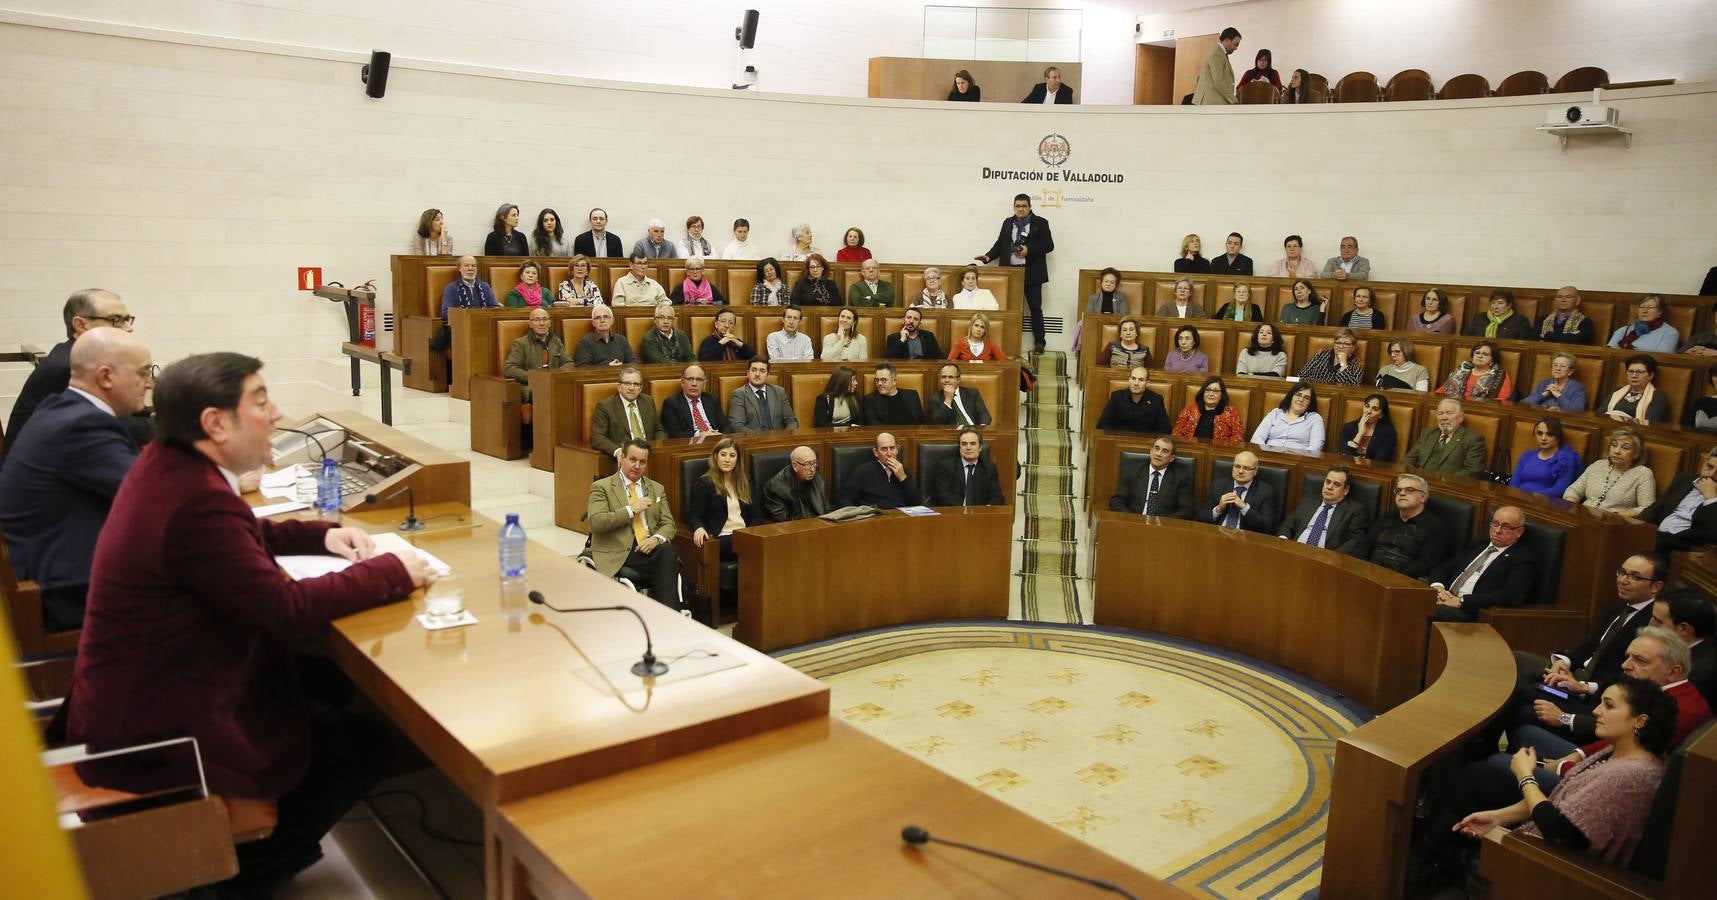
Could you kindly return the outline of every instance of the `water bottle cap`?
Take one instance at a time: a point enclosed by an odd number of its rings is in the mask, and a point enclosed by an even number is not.
[[[325,457],[322,461],[322,468],[327,469],[337,466],[335,462],[331,457]]]
[[[507,513],[505,519],[505,524],[512,525],[519,524],[519,514],[515,513]]]

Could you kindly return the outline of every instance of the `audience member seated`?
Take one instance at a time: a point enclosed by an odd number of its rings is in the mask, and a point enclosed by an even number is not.
[[[883,354],[885,359],[932,360],[946,358],[934,333],[921,330],[922,314],[917,308],[907,308],[902,317],[903,323],[900,332],[888,335]]]
[[[1717,695],[1717,644],[1710,640],[1717,629],[1717,607],[1700,591],[1690,588],[1677,588],[1662,593],[1654,603],[1652,625],[1675,632],[1690,647],[1690,666],[1687,677],[1709,706]]]
[[[1538,337],[1529,321],[1514,310],[1515,298],[1512,290],[1505,288],[1496,288],[1490,292],[1488,311],[1475,314],[1468,324],[1464,334],[1468,336],[1479,336],[1501,340],[1532,340]]]
[[[636,359],[631,346],[624,336],[613,331],[614,313],[610,307],[603,305],[591,307],[592,330],[581,338],[574,352],[574,365],[580,367],[605,365],[618,366],[636,363]]]
[[[729,398],[728,409],[729,422],[733,432],[740,433],[798,429],[799,421],[783,388],[767,382],[771,362],[763,359],[753,359],[748,367],[746,383],[733,391]]]
[[[541,267],[534,259],[527,259],[517,270],[517,279],[514,287],[509,290],[503,301],[503,305],[510,308],[541,308],[553,302],[548,296],[541,278],[542,274]]]
[[[1358,248],[1357,239],[1352,236],[1344,236],[1339,243],[1339,255],[1328,259],[1322,268],[1320,277],[1327,279],[1344,280],[1367,280],[1370,276],[1370,267],[1368,258],[1357,255]]]
[[[1301,383],[1283,397],[1277,408],[1269,412],[1252,434],[1250,442],[1272,449],[1318,452],[1323,449],[1326,438],[1326,426],[1317,408],[1317,398],[1313,386],[1308,383]]]
[[[635,251],[631,256],[629,269],[614,282],[613,306],[653,306],[660,301],[670,299],[659,283],[647,273],[646,267],[649,256]]]
[[[1419,313],[1408,320],[1406,331],[1412,332],[1451,334],[1456,334],[1456,325],[1453,315],[1449,310],[1442,290],[1438,288],[1426,289],[1421,298]]]
[[[1494,341],[1487,339],[1472,347],[1468,360],[1460,362],[1436,393],[1460,400],[1491,400],[1501,402],[1511,402],[1514,395],[1512,379],[1502,365],[1498,348]]]
[[[1281,102],[1287,104],[1301,104],[1313,102],[1309,93],[1311,84],[1309,73],[1304,69],[1295,69],[1291,74],[1288,84],[1283,92]]]
[[[716,362],[727,362],[749,360],[756,356],[755,349],[744,342],[737,332],[737,315],[730,310],[725,309],[717,314],[710,333],[700,343],[697,356],[699,361]]]
[[[443,214],[440,210],[431,208],[422,213],[417,227],[408,243],[406,255],[443,256],[453,253],[450,231],[446,228]]]
[[[1415,348],[1410,340],[1391,340],[1386,348],[1390,362],[1381,368],[1374,382],[1377,387],[1385,389],[1415,390],[1423,392],[1429,390],[1430,374],[1426,368],[1415,361]]]
[[[1283,242],[1285,257],[1274,261],[1266,270],[1264,274],[1269,277],[1316,278],[1319,274],[1314,264],[1302,255],[1303,240],[1298,234],[1286,236]]]
[[[992,417],[980,393],[975,388],[961,387],[961,374],[959,366],[953,363],[948,363],[939,369],[937,391],[930,395],[926,410],[925,422],[930,425],[956,425],[962,427],[982,427],[992,424]]]
[[[1219,275],[1235,275],[1249,277],[1253,276],[1253,261],[1241,252],[1244,240],[1239,232],[1230,232],[1225,241],[1225,254],[1211,259],[1211,273]]]
[[[460,257],[458,263],[459,277],[450,282],[442,294],[439,316],[443,323],[442,329],[432,340],[430,346],[431,350],[447,350],[451,345],[451,332],[448,312],[454,308],[496,308],[500,306],[491,286],[486,282],[477,279],[477,265],[475,257],[466,255]]]
[[[1049,105],[1056,104],[1070,104],[1074,103],[1072,88],[1062,83],[1060,68],[1052,66],[1045,69],[1044,74],[1045,81],[1037,83],[1020,103]]]
[[[1520,454],[1509,482],[1510,486],[1522,491],[1552,497],[1563,497],[1580,475],[1583,463],[1576,451],[1565,443],[1564,430],[1558,417],[1544,417],[1535,424],[1533,432],[1538,447],[1528,449]]]
[[[1208,274],[1211,270],[1210,261],[1202,256],[1202,240],[1197,234],[1189,234],[1184,237],[1180,247],[1180,253],[1173,265],[1173,271],[1177,273],[1187,273]]]
[[[1126,316],[1130,311],[1130,297],[1124,292],[1119,290],[1120,271],[1112,267],[1106,267],[1100,272],[1099,289],[1091,294],[1087,301],[1086,313],[1111,314]]]
[[[195,738],[201,767],[162,765],[146,753],[80,764],[78,774],[90,786],[147,794],[201,780],[211,795],[275,802],[278,818],[270,838],[236,845],[238,875],[218,888],[235,896],[272,896],[275,888],[320,858],[319,841],[386,771],[391,745],[385,727],[341,709],[331,697],[306,694],[291,648],[324,640],[329,623],[344,616],[405,599],[431,579],[428,564],[416,554],[378,553],[367,532],[323,521],[258,519],[238,493],[236,475],[271,463],[270,433],[281,417],[255,359],[230,352],[186,357],[163,370],[154,390],[159,437],[142,452],[121,486],[95,548],[84,624],[65,712],[68,743],[117,748],[179,735]],[[275,556],[328,553],[352,562],[343,570],[301,581],[283,577]]]
[[[1216,311],[1214,318],[1222,320],[1262,322],[1264,318],[1260,307],[1251,301],[1250,284],[1238,282],[1233,285],[1233,300],[1224,304]]]
[[[871,251],[865,247],[865,237],[863,231],[856,226],[848,228],[843,236],[842,247],[837,253],[837,262],[846,263],[861,263],[874,257]]]
[[[971,506],[1004,505],[1006,501],[1000,485],[999,474],[995,465],[982,457],[983,441],[980,432],[976,428],[966,427],[961,430],[958,439],[958,456],[939,461],[930,474],[931,491],[926,501],[931,506]]]
[[[791,290],[791,305],[803,308],[809,306],[840,307],[844,305],[839,287],[832,279],[826,259],[819,253],[810,253],[804,261],[804,273]]]
[[[861,278],[848,289],[847,302],[849,306],[873,308],[880,307],[891,307],[895,305],[895,294],[892,282],[880,279],[880,266],[876,260],[867,258],[860,265]]]
[[[870,358],[867,337],[858,331],[858,318],[854,310],[849,307],[841,310],[837,317],[837,327],[835,331],[823,336],[821,359],[826,362],[862,361]]]
[[[588,258],[582,255],[576,255],[572,257],[567,278],[563,279],[558,286],[555,306],[564,307],[589,306],[604,303],[604,298],[599,285],[589,277],[590,265]]]
[[[960,282],[961,289],[951,297],[951,308],[966,310],[999,310],[999,304],[992,292],[987,289],[979,287],[979,273],[975,267],[968,267],[962,271]]]
[[[532,234],[532,254],[547,258],[563,258],[572,256],[571,246],[572,238],[567,235],[556,211],[551,208],[544,208],[539,214],[536,226]]]
[[[1299,380],[1303,382],[1345,385],[1365,384],[1366,376],[1362,362],[1357,356],[1357,340],[1353,331],[1346,327],[1337,329],[1330,347],[1313,354],[1299,373]]]
[[[1197,328],[1190,324],[1178,326],[1175,332],[1174,339],[1175,349],[1167,353],[1161,368],[1166,372],[1179,373],[1196,373],[1203,374],[1209,372],[1209,358],[1200,348],[1200,338]]]
[[[695,355],[692,349],[689,334],[677,328],[677,312],[672,302],[665,300],[658,303],[654,311],[653,326],[641,339],[639,356],[644,364],[687,363],[694,361]]]
[[[1633,323],[1617,328],[1608,341],[1610,347],[1643,351],[1674,352],[1679,347],[1680,337],[1679,332],[1663,318],[1664,301],[1657,294],[1645,294],[1637,306],[1637,318]]]
[[[813,246],[813,233],[810,224],[801,223],[790,229],[790,246],[786,253],[781,255],[780,260],[788,262],[804,262],[813,254],[821,255],[819,250]]]
[[[793,305],[784,310],[782,318],[782,328],[771,333],[766,337],[765,345],[768,357],[771,362],[815,361],[816,357],[810,336],[798,330],[802,320],[802,311]]]
[[[71,377],[71,359],[73,346],[79,337],[92,329],[111,327],[131,333],[135,320],[122,300],[114,293],[101,289],[84,289],[72,293],[63,305],[62,313],[67,339],[51,348],[26,378],[15,400],[5,431],[6,444],[13,447],[20,439],[25,425],[39,404],[66,389]],[[146,418],[127,416],[120,418],[138,447],[147,443],[153,435],[153,426]],[[474,278],[476,267],[472,259],[471,271]]]
[[[1284,377],[1288,360],[1280,342],[1275,326],[1266,322],[1261,322],[1255,327],[1250,343],[1237,355],[1236,374],[1265,377]]]
[[[1279,523],[1281,499],[1267,482],[1256,480],[1259,463],[1258,457],[1252,451],[1242,451],[1233,459],[1230,476],[1213,476],[1205,506],[1199,510],[1199,520],[1229,529],[1242,529],[1268,535],[1274,534]]]
[[[676,247],[676,255],[688,259],[697,258],[701,260],[715,258],[714,250],[709,240],[704,236],[705,224],[701,216],[693,215],[687,218],[685,225],[685,236],[678,241]]]
[[[1174,296],[1157,307],[1155,314],[1160,317],[1195,318],[1204,318],[1206,314],[1204,308],[1193,298],[1194,290],[1193,284],[1189,279],[1181,278],[1176,280],[1173,289]]]
[[[679,257],[674,243],[667,240],[665,236],[665,223],[656,217],[648,220],[646,233],[634,243],[631,254],[634,258],[642,256],[648,259],[669,259]]]
[[[1352,471],[1345,465],[1331,466],[1324,476],[1319,495],[1303,497],[1297,509],[1285,519],[1278,532],[1279,536],[1307,545],[1334,550],[1349,555],[1356,555],[1361,548],[1371,524],[1371,514],[1364,504],[1350,497]]]
[[[806,446],[798,446],[791,452],[789,465],[783,468],[764,484],[762,500],[765,520],[769,522],[786,522],[818,517],[828,511],[825,483],[819,472],[819,462],[815,451]]]
[[[728,301],[720,289],[706,278],[705,265],[705,258],[700,255],[687,258],[685,265],[685,275],[680,284],[676,285],[669,298],[673,303],[694,306],[726,305]]]
[[[587,517],[591,558],[596,571],[613,578],[625,569],[647,574],[656,601],[690,616],[680,594],[678,558],[673,542],[677,529],[663,486],[646,475],[651,447],[644,441],[627,441],[615,474],[591,483],[588,494]]]
[[[1588,345],[1593,342],[1594,324],[1578,310],[1582,299],[1577,289],[1571,286],[1564,286],[1555,293],[1552,310],[1540,318],[1535,329],[1540,340],[1548,342]]]
[[[1656,478],[1651,469],[1639,463],[1645,456],[1645,437],[1633,428],[1622,427],[1611,432],[1607,441],[1606,457],[1595,461],[1563,493],[1563,498],[1590,507],[1628,516],[1636,516],[1656,500]]]
[[[1464,426],[1464,413],[1459,401],[1446,397],[1438,403],[1435,413],[1437,425],[1424,429],[1402,462],[1409,467],[1451,475],[1470,475],[1486,468],[1487,450],[1483,436]]]
[[[749,469],[741,456],[738,440],[732,437],[725,437],[716,442],[710,453],[708,469],[692,484],[686,525],[692,529],[693,545],[701,550],[708,540],[717,540],[720,548],[720,557],[724,562],[737,560],[732,538],[734,531],[762,523],[761,504],[752,501]]]
[[[682,372],[681,391],[664,399],[661,408],[661,423],[669,438],[681,438],[700,437],[727,433],[733,430],[730,423],[724,415],[717,398],[704,392],[707,385],[706,374],[700,365],[692,364]]]
[[[1240,413],[1230,405],[1228,393],[1220,376],[1210,376],[1204,382],[1193,400],[1189,400],[1177,418],[1172,430],[1173,436],[1185,439],[1206,439],[1221,443],[1244,443],[1246,435]]]
[[[734,221],[732,230],[733,238],[723,249],[720,256],[721,259],[755,261],[762,258],[762,253],[758,246],[749,242],[750,222],[744,218],[738,218]]]
[[[952,86],[946,100],[952,102],[981,102],[981,91],[978,85],[972,80],[969,71],[962,69],[955,73]]]
[[[1109,503],[1110,510],[1193,521],[1195,515],[1192,478],[1190,471],[1173,466],[1177,447],[1173,437],[1163,435],[1153,443],[1148,464],[1139,466],[1135,471],[1131,480],[1121,480]]]
[[[1385,315],[1375,307],[1372,288],[1366,286],[1360,286],[1353,289],[1354,308],[1346,312],[1340,317],[1339,324],[1344,327],[1359,329],[1364,328],[1383,330],[1387,328]]]
[[[588,215],[589,229],[576,237],[573,244],[574,255],[582,255],[588,258],[620,258],[624,256],[624,251],[620,237],[605,231],[609,216],[602,208],[593,208]]]
[[[1390,416],[1387,396],[1379,393],[1367,395],[1363,403],[1360,418],[1343,424],[1339,434],[1337,452],[1354,458],[1386,462],[1393,462],[1397,453],[1398,436]]]
[[[33,427],[24,437],[9,444],[5,467],[0,468],[0,519],[17,581],[36,581],[41,591],[43,625],[48,632],[70,631],[81,627],[97,538],[123,480],[138,457],[137,445],[121,420],[143,409],[155,372],[150,351],[132,334],[117,328],[99,328],[86,333],[72,345],[68,386],[39,405],[31,419]]]
[[[521,391],[521,403],[531,404],[531,393],[528,383],[528,371],[534,369],[562,370],[573,367],[572,358],[559,335],[553,332],[551,320],[547,309],[539,307],[529,313],[527,332],[512,343],[503,366],[503,373],[506,378],[524,385]],[[526,424],[530,421],[527,413]]]
[[[1571,354],[1559,352],[1553,356],[1550,367],[1550,377],[1540,381],[1522,402],[1545,409],[1553,409],[1564,412],[1585,412],[1587,405],[1587,396],[1584,386],[1572,377],[1577,361]]]
[[[874,372],[875,390],[862,399],[862,424],[869,426],[917,426],[923,422],[923,408],[917,391],[898,387],[898,372],[891,363],[877,363]]]
[[[1597,412],[1620,422],[1644,425],[1665,424],[1669,417],[1668,398],[1658,392],[1653,384],[1658,366],[1654,358],[1642,353],[1627,357],[1624,361],[1626,383],[1614,392]]]
[[[1315,287],[1305,280],[1295,280],[1292,285],[1293,302],[1282,307],[1279,318],[1281,324],[1298,325],[1324,325],[1324,314],[1327,301],[1319,296]]]
[[[756,269],[756,280],[753,286],[749,306],[782,306],[789,305],[791,292],[782,276],[779,262],[774,257],[767,257],[758,262]]]
[[[1396,476],[1393,482],[1394,514],[1383,514],[1369,529],[1354,556],[1413,578],[1424,578],[1445,557],[1445,524],[1425,508],[1429,498],[1429,484],[1420,476],[1404,473]]]
[[[873,452],[877,465],[861,465],[854,471],[843,476],[838,503],[840,507],[869,506],[886,509],[921,505],[922,495],[910,479],[908,471],[898,458],[898,445],[892,433],[882,432],[876,436]]]
[[[668,439],[655,405],[648,400],[640,400],[645,381],[638,367],[628,365],[621,369],[618,381],[618,392],[598,402],[593,409],[590,428],[592,449],[618,459],[627,441],[638,440],[654,444]]]
[[[1117,327],[1117,339],[1109,342],[1099,353],[1096,361],[1098,366],[1119,369],[1130,369],[1140,366],[1150,366],[1150,348],[1143,345],[1140,340],[1140,325],[1136,319],[1129,318],[1122,320]]]
[[[1148,370],[1144,365],[1133,367],[1129,375],[1127,388],[1112,392],[1096,424],[1097,429],[1152,434],[1169,433],[1171,429],[1162,397],[1148,388]]]
[[[953,361],[980,363],[991,361],[1006,361],[1009,357],[995,342],[987,337],[990,321],[988,317],[980,312],[974,312],[969,322],[967,335],[963,338],[955,339],[949,353],[948,358]]]
[[[832,427],[864,424],[864,412],[860,394],[860,380],[853,368],[844,365],[833,368],[824,391],[817,396],[814,408],[813,427]]]
[[[503,204],[498,209],[494,217],[492,230],[485,239],[484,256],[513,256],[522,257],[530,255],[527,239],[524,234],[517,230],[520,219],[519,208],[511,204]]]
[[[1672,551],[1701,549],[1717,543],[1717,496],[1717,447],[1713,447],[1704,460],[1700,474],[1681,473],[1676,475],[1664,493],[1637,515],[1639,520],[1658,525],[1657,551],[1666,555]]]
[[[1682,427],[1704,431],[1717,431],[1717,367],[1707,370],[1708,389],[1706,394],[1689,405],[1684,412],[1681,423]]]
[[[935,308],[949,308],[949,300],[941,285],[941,270],[937,267],[931,266],[926,268],[922,274],[923,287],[919,295],[906,305],[910,307]]]
[[[1243,87],[1250,82],[1263,80],[1267,82],[1279,90],[1283,87],[1278,73],[1272,66],[1272,55],[1269,49],[1260,49],[1255,57],[1255,65],[1244,73],[1239,79],[1238,86]]]
[[[1477,622],[1480,611],[1493,607],[1516,607],[1530,601],[1539,573],[1539,562],[1529,546],[1517,543],[1525,530],[1525,514],[1515,506],[1503,506],[1494,512],[1489,523],[1488,540],[1475,544],[1432,568],[1427,578],[1437,593],[1437,604],[1432,617],[1436,621]]]

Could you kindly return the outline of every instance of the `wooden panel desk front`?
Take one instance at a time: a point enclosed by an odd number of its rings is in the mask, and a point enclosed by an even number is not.
[[[838,524],[815,519],[753,527],[734,533],[734,547],[740,559],[740,606],[735,638],[765,652],[868,629],[915,622],[971,618],[1007,617],[1013,508],[1009,507],[940,508],[938,516],[913,517],[893,510],[871,519]]]
[[[899,837],[903,825],[917,825],[938,836],[1015,854],[1120,885],[1142,898],[1185,897],[1184,893],[841,722],[825,719],[792,725],[703,752],[502,807],[499,831],[504,899],[643,896],[721,898],[737,897],[1032,898],[1099,896],[1099,890],[1020,866],[940,845],[906,846]]]
[[[1387,710],[1418,692],[1428,620],[1436,595],[1426,584],[1375,565],[1275,537],[1188,522],[1104,511],[1098,515],[1094,619],[1096,624],[1167,634],[1213,644],[1280,665],[1339,691],[1372,710]]]

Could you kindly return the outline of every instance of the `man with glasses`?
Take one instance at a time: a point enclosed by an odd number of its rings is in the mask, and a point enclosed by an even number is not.
[[[612,308],[600,304],[592,307],[591,318],[592,330],[580,340],[574,354],[574,366],[579,367],[607,365],[612,366],[631,365],[637,361],[628,340],[613,331],[615,318]]]
[[[1280,501],[1269,484],[1256,479],[1259,466],[1259,459],[1252,451],[1242,451],[1235,456],[1231,468],[1231,477],[1212,477],[1207,505],[1201,511],[1201,520],[1223,528],[1248,530],[1268,535],[1274,533],[1280,518]]]
[[[719,401],[713,396],[704,392],[707,378],[701,366],[693,364],[682,372],[681,391],[665,399],[662,404],[661,415],[662,425],[670,439],[719,435],[733,430],[729,421],[722,412]]]
[[[1706,455],[1700,475],[1677,474],[1668,489],[1638,515],[1639,520],[1658,525],[1656,551],[1666,555],[1673,551],[1697,549],[1717,543],[1717,446]]]
[[[1432,569],[1429,579],[1437,594],[1437,605],[1433,613],[1433,620],[1476,622],[1480,611],[1493,606],[1515,607],[1528,602],[1537,579],[1539,562],[1530,547],[1518,543],[1525,530],[1525,514],[1518,507],[1507,506],[1497,509],[1490,520],[1488,540],[1474,545]]]
[[[647,400],[640,400],[644,385],[644,377],[636,366],[625,366],[620,373],[617,393],[598,402],[593,411],[591,421],[591,448],[619,460],[624,444],[630,440],[642,440],[655,444],[667,439],[667,434],[660,422],[655,405]]]
[[[653,328],[641,339],[640,358],[644,364],[677,363],[691,363],[695,358],[688,333],[677,328],[677,314],[673,304],[665,300],[657,303],[653,317]]]
[[[941,367],[938,374],[939,389],[931,395],[926,411],[926,421],[928,425],[987,426],[992,425],[992,417],[978,389],[961,386],[961,372],[958,365],[949,362]]]
[[[1558,343],[1589,345],[1593,343],[1594,327],[1592,321],[1580,312],[1581,295],[1574,286],[1565,286],[1558,289],[1554,297],[1552,310],[1538,320],[1535,331],[1539,340]]]
[[[132,331],[135,320],[119,296],[105,289],[86,289],[72,293],[65,303],[62,312],[67,339],[51,348],[27,378],[13,406],[5,433],[9,446],[18,441],[26,424],[38,406],[49,397],[65,391],[71,376],[71,352],[74,341],[91,329],[109,327]],[[154,430],[147,420],[125,423],[139,445],[148,442]]]
[[[71,348],[68,388],[39,405],[27,435],[10,445],[7,465],[0,472],[0,522],[18,579],[38,582],[42,593],[44,629],[49,633],[81,628],[95,544],[121,482],[138,457],[138,448],[121,421],[141,409],[156,373],[149,350],[136,337],[117,328],[101,328],[82,336]]]
[[[1422,477],[1411,474],[1400,474],[1394,480],[1394,501],[1397,513],[1381,517],[1368,531],[1355,556],[1414,578],[1425,578],[1434,566],[1443,560],[1445,543],[1444,523],[1425,509],[1429,497],[1428,484]]]
[[[531,395],[528,383],[528,372],[533,369],[559,370],[572,367],[572,360],[560,336],[551,330],[551,317],[547,309],[538,307],[530,312],[527,332],[512,343],[503,367],[504,377],[525,385],[522,391],[522,403],[531,404]]]
[[[825,483],[819,472],[819,462],[815,451],[807,446],[798,446],[792,451],[789,463],[767,481],[762,488],[762,502],[765,519],[770,522],[784,522],[817,517],[827,512],[828,506]]]
[[[1370,265],[1368,259],[1358,255],[1357,239],[1352,236],[1344,236],[1339,243],[1339,256],[1328,258],[1320,273],[1320,278],[1340,280],[1367,280],[1370,276]]]

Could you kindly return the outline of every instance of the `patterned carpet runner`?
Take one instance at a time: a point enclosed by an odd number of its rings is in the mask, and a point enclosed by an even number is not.
[[[1066,355],[1058,351],[1034,354],[1029,361],[1039,377],[1030,402],[1023,409],[1025,475],[1021,506],[1023,521],[1020,580],[1022,616],[1026,621],[1081,624],[1078,588],[1075,479]]]

